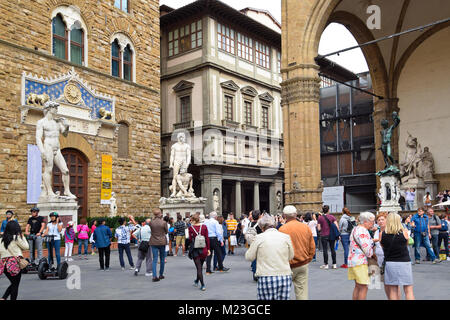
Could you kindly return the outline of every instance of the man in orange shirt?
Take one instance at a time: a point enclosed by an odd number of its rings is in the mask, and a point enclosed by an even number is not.
[[[236,238],[236,232],[238,223],[237,220],[234,219],[234,217],[233,213],[230,212],[226,221],[225,220],[227,227],[228,235],[228,239],[229,249],[228,254],[230,254],[234,255],[234,245],[231,245],[231,241],[230,239],[233,234]]]
[[[305,224],[296,220],[297,214],[297,210],[293,205],[288,205],[283,210],[283,217],[287,222],[279,228],[279,231],[289,235],[294,248],[294,257],[290,262],[290,266],[293,274],[292,278],[294,286],[296,298],[298,300],[308,300],[308,264],[313,259],[315,251],[315,242],[311,231],[307,224]]]

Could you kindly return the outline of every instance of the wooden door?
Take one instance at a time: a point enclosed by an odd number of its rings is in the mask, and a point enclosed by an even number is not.
[[[87,196],[88,184],[88,180],[87,176],[88,172],[88,162],[85,156],[79,151],[75,149],[67,148],[61,151],[65,159],[70,175],[70,190],[77,198],[79,207],[78,212],[78,218],[87,217],[88,209],[88,200]],[[64,189],[63,185],[61,171],[54,165],[53,172],[53,188],[54,192],[59,191],[62,196]]]

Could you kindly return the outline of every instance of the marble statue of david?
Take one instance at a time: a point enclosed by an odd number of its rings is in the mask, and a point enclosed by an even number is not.
[[[60,133],[67,137],[69,130],[69,125],[65,118],[56,118],[59,103],[51,101],[47,101],[44,105],[44,117],[37,122],[36,129],[36,142],[41,154],[44,166],[43,181],[44,190],[41,196],[56,197],[55,193],[53,192],[51,183],[53,166],[54,164],[58,167],[62,174],[62,179],[64,187],[64,195],[72,199],[76,199],[76,196],[70,192],[70,177],[68,168],[60,149],[59,138]]]

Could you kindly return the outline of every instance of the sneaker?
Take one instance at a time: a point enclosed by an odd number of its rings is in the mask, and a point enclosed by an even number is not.
[[[152,275],[152,273],[145,273],[146,278],[147,277],[151,277]]]
[[[95,255],[97,253],[93,252],[92,251],[91,255]]]
[[[337,265],[335,264],[333,264],[332,268],[335,269],[337,269]]]
[[[432,263],[434,264],[442,262],[439,260],[441,259],[435,259]]]
[[[230,270],[230,268],[223,267],[223,269],[218,271],[222,272],[226,272]]]
[[[160,279],[155,277],[153,277],[152,282],[156,282],[160,281]]]
[[[450,257],[446,257],[448,258],[445,260],[450,261]]]
[[[321,264],[320,269],[327,269],[330,267],[327,265],[322,265]]]
[[[135,268],[135,266],[132,266],[128,269],[130,270],[134,270]]]
[[[140,272],[136,269],[134,273],[135,276],[138,276],[138,272]]]
[[[339,267],[342,268],[348,268],[347,264],[343,264]]]
[[[415,260],[415,264],[420,264],[420,260]]]
[[[105,271],[110,271],[110,268],[108,267],[109,268],[105,268]]]
[[[105,269],[104,268],[100,268],[97,270],[101,271],[105,271]]]
[[[206,289],[205,285],[202,285],[200,289],[201,291],[205,291]]]
[[[198,287],[198,281],[194,281],[194,282],[193,286],[196,287]]]
[[[74,260],[72,258],[68,258],[69,263],[70,262]]]
[[[206,275],[210,275],[215,272],[210,271],[207,271],[206,274]]]
[[[120,268],[122,269],[120,270],[125,271],[125,268],[123,267]]]

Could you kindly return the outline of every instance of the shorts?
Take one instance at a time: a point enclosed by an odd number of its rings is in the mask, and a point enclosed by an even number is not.
[[[184,245],[185,243],[185,236],[176,236],[176,246]]]
[[[363,285],[369,285],[370,281],[368,271],[368,266],[369,265],[365,264],[364,265],[360,265],[353,267],[348,268],[348,280],[356,280],[357,283]]]

